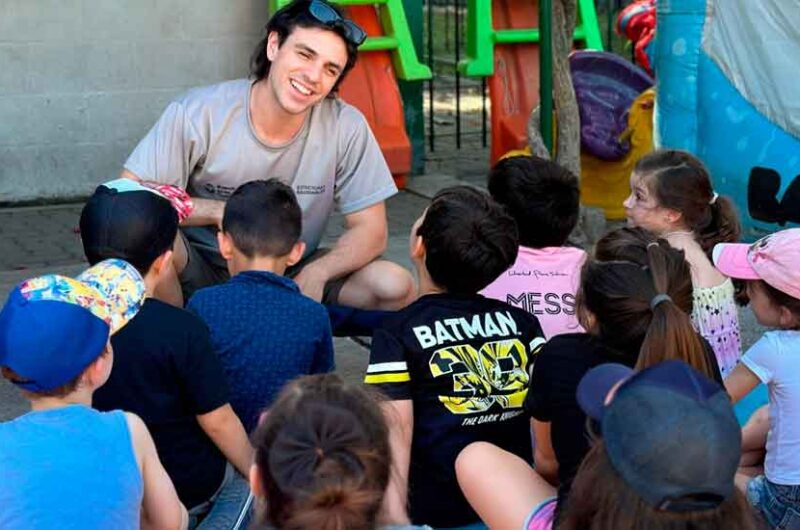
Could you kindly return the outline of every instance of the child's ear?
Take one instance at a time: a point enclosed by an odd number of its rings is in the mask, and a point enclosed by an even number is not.
[[[262,484],[261,477],[261,473],[257,465],[253,463],[250,468],[248,477],[251,490],[255,498],[265,498],[265,493]]]
[[[288,255],[287,262],[287,266],[291,266],[295,264],[301,260],[304,254],[306,248],[306,244],[302,241],[298,241],[298,242],[294,244]]]
[[[795,329],[800,327],[800,317],[796,316],[790,309],[782,305],[778,307],[780,312],[779,320],[779,324],[782,329]]]
[[[230,236],[225,232],[220,230],[217,234],[218,244],[220,251],[221,256],[226,260],[229,260],[233,258],[234,248],[233,242]]]
[[[669,208],[665,208],[665,218],[668,223],[672,224],[676,224],[682,220],[683,216],[681,212],[677,210]]]
[[[171,266],[173,260],[174,254],[172,249],[166,251],[155,260],[150,268],[159,276]]]
[[[420,260],[424,259],[426,252],[425,245],[422,236],[416,235],[412,237],[410,245],[410,255],[412,259]]]
[[[98,388],[106,382],[113,366],[113,349],[109,338],[103,352],[99,357],[89,365],[84,373],[84,377],[86,378],[93,388]]]

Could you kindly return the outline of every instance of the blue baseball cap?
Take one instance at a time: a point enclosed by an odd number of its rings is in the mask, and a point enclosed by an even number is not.
[[[33,392],[45,392],[62,386],[75,378],[102,354],[110,336],[121,328],[137,313],[145,298],[145,289],[142,277],[135,268],[121,260],[114,259],[101,262],[82,273],[77,279],[54,274],[26,280],[13,289],[0,312],[0,365],[10,369],[22,379],[13,381],[23,389]]]
[[[577,401],[586,414],[600,423],[602,436],[610,463],[625,482],[655,509],[680,512],[713,509],[733,494],[735,476],[739,463],[741,444],[741,432],[728,395],[723,388],[682,361],[672,359],[637,372],[618,364],[604,364],[590,370],[582,379],[577,390]],[[615,386],[617,391],[610,397],[610,392]]]

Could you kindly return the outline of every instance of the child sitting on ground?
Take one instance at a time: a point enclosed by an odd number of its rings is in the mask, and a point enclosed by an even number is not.
[[[480,523],[478,515],[469,507],[455,481],[454,458],[469,442],[487,440],[531,462],[530,425],[522,410],[533,356],[545,340],[536,317],[522,309],[476,294],[516,260],[518,241],[515,223],[505,210],[485,193],[463,186],[441,190],[411,229],[410,254],[419,277],[421,297],[411,305],[386,318],[374,334],[365,382],[383,390],[391,400],[384,404],[391,433],[394,470],[386,499],[387,514],[401,521],[408,501],[412,523],[443,528]]]
[[[85,271],[78,279],[49,275],[27,280],[13,289],[0,313],[0,365],[3,377],[18,386],[31,404],[32,412],[0,425],[0,528],[8,530],[39,528],[123,529],[154,528],[186,528],[187,515],[161,463],[146,425],[136,415],[120,411],[101,413],[91,408],[93,392],[107,381],[113,365],[113,350],[108,337],[119,331],[136,314],[144,299],[145,287],[138,272],[122,260],[106,260]],[[113,296],[107,297],[91,285],[101,286]]]
[[[581,267],[587,254],[581,249],[564,245],[579,219],[579,187],[577,178],[564,168],[551,161],[529,156],[517,156],[500,160],[489,174],[488,189],[493,198],[507,209],[517,223],[521,245],[515,263],[482,291],[483,295],[520,307],[537,316],[547,338],[563,333],[583,331],[577,320],[575,298],[580,278]]]
[[[249,433],[254,429],[261,411],[271,403],[280,388],[288,381],[300,375],[327,372],[334,368],[333,347],[328,314],[323,306],[302,294],[294,281],[283,276],[287,267],[297,262],[302,257],[305,245],[299,239],[301,232],[301,211],[293,191],[277,180],[247,182],[235,190],[226,203],[222,223],[222,230],[218,235],[221,255],[226,259],[231,278],[227,283],[198,290],[189,301],[187,308],[199,315],[210,327],[213,346],[219,355],[232,388],[231,403]]]
[[[538,474],[558,486],[557,514],[561,513],[568,499],[577,470],[590,448],[590,437],[587,431],[587,418],[576,402],[576,390],[581,379],[593,366],[613,362],[640,369],[668,359],[680,359],[722,384],[714,353],[692,326],[689,316],[692,306],[692,288],[690,270],[682,251],[670,247],[668,243],[639,228],[622,228],[606,235],[596,244],[596,258],[590,258],[583,268],[578,308],[580,319],[588,332],[564,334],[554,337],[543,346],[536,359],[525,404],[526,411],[532,416],[535,435],[535,463]]]
[[[778,232],[764,238],[751,245],[739,244],[725,244],[715,247],[713,255],[715,264],[726,276],[747,281],[746,288],[750,306],[759,323],[775,330],[766,332],[743,356],[740,364],[726,380],[725,385],[735,403],[761,383],[767,384],[769,393],[769,421],[759,435],[752,434],[753,439],[743,441],[743,451],[766,446],[764,473],[754,478],[741,474],[737,476],[737,484],[745,490],[749,501],[761,514],[771,528],[800,528],[800,229],[795,228]]]
[[[589,371],[579,384],[576,397],[581,408],[598,426],[592,445],[576,476],[571,497],[560,520],[555,519],[556,498],[554,488],[516,456],[486,443],[472,444],[460,454],[456,463],[458,480],[471,504],[491,528],[506,530],[657,530],[755,530],[752,513],[743,496],[734,485],[741,435],[729,400],[722,387],[682,362],[673,360],[654,365],[637,373],[622,365],[605,364]]]
[[[644,228],[669,241],[670,245],[684,251],[691,268],[694,293],[693,323],[702,336],[706,338],[714,350],[723,377],[727,377],[736,365],[741,355],[740,331],[732,281],[714,268],[710,260],[712,248],[718,243],[738,241],[741,229],[732,201],[714,192],[708,172],[700,160],[687,152],[672,150],[659,150],[645,156],[637,163],[631,176],[631,193],[624,203],[628,224]]]
[[[379,509],[391,474],[388,429],[377,402],[377,397],[364,386],[347,384],[335,373],[300,377],[285,386],[254,435],[256,454],[250,476],[251,488],[259,502],[258,522],[268,528],[300,530],[339,529],[356,530],[375,530],[378,526]],[[428,528],[388,525],[381,530],[424,530]]]
[[[207,327],[196,315],[152,298],[169,271],[173,245],[178,229],[178,215],[167,199],[154,190],[127,179],[120,179],[99,186],[83,208],[80,221],[82,243],[87,260],[92,264],[107,258],[121,258],[131,264],[142,274],[148,296],[139,312],[124,329],[111,338],[116,360],[107,383],[94,394],[93,406],[102,412],[118,409],[138,414],[150,429],[162,462],[173,482],[179,495],[194,520],[204,515],[222,485],[234,477],[233,469],[226,465],[227,458],[246,477],[252,457],[252,448],[242,425],[229,403],[228,386],[222,366],[213,349]]]

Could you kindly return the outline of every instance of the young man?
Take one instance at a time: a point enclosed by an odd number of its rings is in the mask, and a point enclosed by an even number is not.
[[[239,185],[258,178],[276,178],[293,187],[303,212],[304,261],[290,272],[304,293],[319,301],[362,307],[395,309],[408,303],[414,294],[414,282],[407,270],[393,263],[375,260],[385,249],[388,237],[384,201],[398,191],[376,141],[360,111],[335,97],[336,88],[356,62],[357,47],[365,39],[365,33],[324,0],[298,0],[276,12],[266,26],[266,37],[258,44],[252,59],[252,77],[192,90],[168,106],[163,115],[126,161],[123,176],[182,186],[194,197],[195,208],[176,243],[174,265],[187,299],[196,289],[227,280],[225,261],[219,254],[215,232],[221,221],[225,201]],[[344,214],[347,230],[328,252],[316,252],[334,205]],[[160,294],[176,304],[183,300],[175,280],[173,291]]]
[[[529,156],[516,156],[500,160],[489,174],[488,189],[493,198],[507,209],[516,222],[520,237],[520,249],[515,263],[482,291],[483,295],[520,307],[537,316],[547,338],[558,334],[583,332],[576,315],[576,294],[579,288],[581,271],[587,255],[582,249],[566,246],[567,239],[578,221],[580,192],[577,178],[564,168],[551,161]]]
[[[141,417],[152,432],[160,457],[181,498],[193,517],[202,516],[222,486],[234,477],[233,467],[245,476],[252,459],[252,450],[243,427],[229,404],[228,387],[222,366],[212,347],[208,330],[202,321],[189,312],[148,297],[136,317],[112,339],[116,360],[108,382],[94,394],[94,407],[102,411],[120,409],[132,412]],[[125,259],[141,273],[149,296],[163,282],[172,257],[172,247],[178,228],[178,215],[165,197],[128,179],[119,179],[99,186],[84,206],[80,221],[82,241],[88,262],[94,263],[110,257]]]
[[[268,407],[281,387],[290,380],[300,375],[332,371],[334,364],[331,331],[327,312],[322,305],[302,294],[293,280],[283,277],[287,268],[297,262],[303,254],[304,245],[299,239],[301,232],[301,210],[291,189],[277,180],[248,182],[237,189],[226,203],[219,240],[222,255],[227,261],[231,277],[227,283],[199,290],[189,301],[188,309],[198,314],[210,327],[214,348],[219,355],[232,386],[232,405],[249,433],[253,430],[263,409]]]
[[[476,294],[513,263],[519,246],[514,220],[486,194],[465,186],[441,190],[411,230],[410,255],[420,278],[420,299],[386,319],[374,334],[365,383],[375,385],[388,395],[387,412],[395,469],[385,500],[385,511],[392,520],[403,520],[407,498],[412,522],[440,528],[460,527],[481,522],[463,496],[455,477],[455,460],[460,451],[474,441],[488,441],[531,462],[532,454],[529,424],[522,407],[526,394],[532,358],[544,340],[536,317],[523,310]]]
[[[0,426],[0,528],[10,530],[40,528],[123,529],[154,528],[165,529],[186,528],[188,517],[162,464],[147,428],[137,415],[117,410],[105,413],[91,409],[93,393],[107,381],[115,357],[108,337],[118,332],[137,314],[146,294],[140,274],[123,260],[107,260],[82,273],[78,279],[49,275],[27,280],[12,290],[0,313],[0,367],[3,377],[16,385],[31,403],[32,411]]]

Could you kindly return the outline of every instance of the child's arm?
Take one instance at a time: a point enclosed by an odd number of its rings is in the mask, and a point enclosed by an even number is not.
[[[234,412],[230,404],[226,404],[210,412],[196,416],[198,422],[203,430],[225,456],[244,477],[248,477],[249,469],[253,461],[253,450],[241,421]]]
[[[559,464],[557,460],[552,446],[551,433],[551,423],[531,419],[531,423],[533,428],[535,443],[534,461],[536,472],[549,483],[553,485],[558,485],[558,472]]]
[[[744,363],[739,363],[732,373],[724,381],[725,388],[730,396],[733,403],[736,403],[756,387],[761,382],[754,372],[749,369]]]
[[[406,525],[411,523],[407,513],[407,494],[411,447],[413,432],[413,410],[412,399],[387,401],[382,406],[385,418],[389,427],[389,437],[392,460],[392,465],[389,483],[383,500],[381,520],[385,523],[397,525]]]
[[[188,528],[188,516],[185,508],[180,501],[171,480],[159,460],[153,440],[146,426],[140,418],[134,414],[125,413],[133,444],[134,451],[141,470],[144,491],[142,503],[141,528],[151,530],[182,530]]]
[[[311,374],[326,373],[333,371],[335,368],[335,362],[334,349],[330,323],[326,311],[321,311],[321,337],[315,352],[310,371]]]

